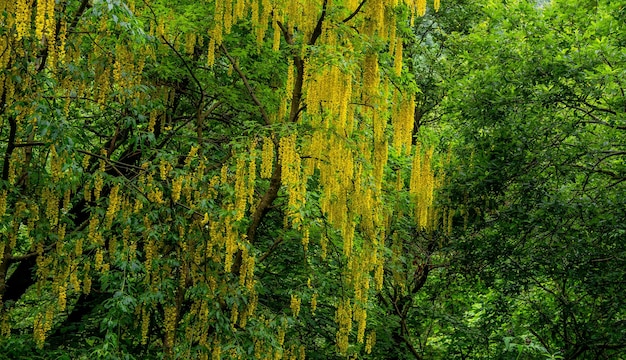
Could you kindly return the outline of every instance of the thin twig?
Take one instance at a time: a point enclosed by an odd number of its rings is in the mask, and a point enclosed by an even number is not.
[[[348,22],[358,14],[363,6],[367,0],[363,0],[358,6],[353,13],[352,13],[346,18],[341,22],[346,23]]]
[[[271,124],[270,119],[262,104],[256,95],[248,80],[246,76],[242,71],[237,64],[235,60],[228,52],[224,44],[221,44],[220,47],[226,56],[229,60],[234,70],[238,73],[254,103],[256,104],[267,126]]]

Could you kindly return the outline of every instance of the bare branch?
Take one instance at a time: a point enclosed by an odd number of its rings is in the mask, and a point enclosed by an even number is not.
[[[308,45],[314,45],[317,40],[318,39],[322,32],[322,26],[326,16],[327,12],[327,8],[328,0],[324,0],[322,7],[322,11],[315,28],[314,29],[310,39],[308,43]]]
[[[266,125],[270,125],[271,123],[269,117],[262,104],[256,95],[254,90],[250,84],[246,76],[243,72],[239,67],[235,60],[228,52],[224,44],[221,44],[220,47],[226,56],[229,60],[234,70],[238,73],[254,103],[256,104]]]
[[[265,253],[259,258],[258,263],[262,263],[266,258],[270,256],[283,241],[283,237],[278,237],[267,251],[266,253]]]
[[[367,0],[362,0],[360,4],[358,6],[354,11],[353,13],[352,13],[346,18],[341,22],[346,23],[348,22],[358,14]]]

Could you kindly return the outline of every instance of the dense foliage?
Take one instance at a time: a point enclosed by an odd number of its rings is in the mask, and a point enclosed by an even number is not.
[[[0,183],[0,358],[95,358],[330,359],[334,358],[447,359],[612,359],[626,356],[626,106],[626,4],[619,1],[461,1],[448,2],[361,0],[330,1],[228,0],[223,1],[21,0],[0,2],[0,153],[2,176]]]

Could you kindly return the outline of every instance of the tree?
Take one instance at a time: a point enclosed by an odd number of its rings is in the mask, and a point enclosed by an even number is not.
[[[4,349],[17,357],[30,349],[26,335],[48,354],[109,357],[301,357],[322,354],[323,358],[370,352],[377,336],[366,324],[376,321],[375,291],[382,291],[388,266],[394,288],[414,279],[404,267],[399,244],[419,234],[429,240],[438,228],[448,229],[447,209],[435,206],[433,193],[438,184],[433,149],[413,142],[415,86],[402,61],[404,33],[398,30],[426,12],[426,2],[352,1],[283,2],[279,1],[174,2],[70,1],[20,1],[2,4],[1,56],[2,178],[0,201],[2,262],[0,268]]]
[[[538,8],[533,2],[508,1],[504,4],[492,3],[485,8],[486,19],[465,36],[459,36],[454,61],[461,70],[449,81],[444,113],[458,130],[456,146],[462,165],[448,177],[453,179],[447,193],[465,215],[466,230],[455,244],[460,272],[479,276],[485,289],[477,317],[491,358],[508,356],[501,352],[503,338],[507,348],[526,351],[529,358],[542,355],[554,358],[614,358],[623,355],[625,346],[623,312],[624,272],[624,155],[623,151],[625,98],[620,74],[626,65],[620,52],[625,40],[623,29],[616,27],[624,18],[624,4],[580,1],[575,2],[553,1]],[[472,352],[472,345],[463,350]]]

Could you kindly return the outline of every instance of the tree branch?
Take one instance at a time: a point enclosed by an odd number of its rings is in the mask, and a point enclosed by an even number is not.
[[[224,44],[221,44],[220,47],[232,65],[234,70],[238,73],[254,103],[256,104],[266,125],[270,125],[271,123],[268,115],[259,99],[257,97],[246,76],[242,71],[237,64],[235,60],[228,52]]]
[[[262,263],[266,258],[270,256],[283,241],[284,240],[283,237],[278,237],[280,238],[277,238],[268,250],[261,256],[257,262],[260,263]]]
[[[328,0],[324,0],[322,7],[322,11],[315,28],[314,29],[311,35],[311,37],[308,43],[308,45],[314,45],[317,40],[321,34],[322,32],[322,26],[326,16],[327,12],[327,8]]]
[[[367,0],[362,0],[360,4],[358,6],[354,11],[353,13],[352,13],[346,18],[341,22],[346,23],[348,22],[358,14],[363,6]]]
[[[167,39],[163,34],[161,37],[164,42],[177,56],[183,63],[188,72],[198,87],[200,94],[200,98],[196,107],[197,109],[201,109],[205,97],[205,93],[201,83],[195,75],[188,63],[180,53]],[[202,110],[197,110],[200,111]]]
[[[43,142],[28,142],[26,143],[15,143],[14,146],[16,148],[24,147],[28,147],[43,146],[47,144]]]
[[[77,25],[80,18],[84,12],[89,6],[90,8],[89,1],[90,0],[83,0],[80,5],[75,14],[67,30],[68,32],[69,33],[73,31]]]
[[[296,70],[296,76],[294,80],[294,85],[292,93],[289,118],[289,122],[293,123],[297,121],[299,114],[302,109],[300,106],[303,94],[304,63],[297,50],[293,49],[292,52],[294,65]],[[290,45],[294,45],[293,37],[285,25],[278,21],[277,23],[282,32],[286,42]]]
[[[265,214],[266,214],[273,202],[277,197],[281,182],[281,166],[278,160],[270,180],[270,184],[268,189],[259,202],[252,216],[252,219],[247,231],[247,238],[250,243],[253,243],[256,237],[258,228]],[[278,154],[278,147],[277,145],[275,153]]]

